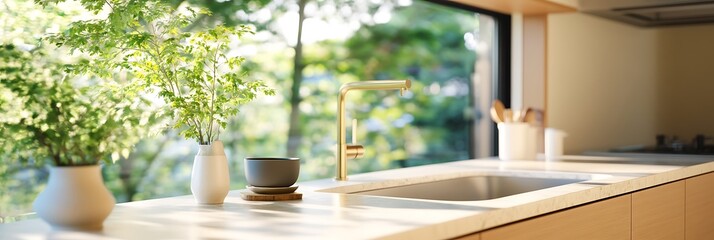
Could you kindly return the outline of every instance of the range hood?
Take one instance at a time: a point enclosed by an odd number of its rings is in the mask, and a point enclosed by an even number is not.
[[[591,14],[640,26],[656,26],[707,23],[714,23],[714,1],[710,0],[578,0],[579,11]]]

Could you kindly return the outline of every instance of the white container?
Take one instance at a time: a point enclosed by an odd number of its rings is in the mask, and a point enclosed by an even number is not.
[[[197,203],[202,204],[222,204],[229,191],[230,182],[227,158],[221,141],[216,141],[210,145],[200,145],[198,153],[194,160],[191,177],[191,191]]]
[[[538,136],[539,128],[529,124],[529,127],[527,131],[526,140],[526,160],[535,160],[537,159],[538,147]]]
[[[115,203],[115,199],[105,186],[102,178],[100,165],[90,165],[88,166],[76,166],[50,167],[50,173],[48,183],[45,189],[38,195],[33,204],[33,207],[39,217],[48,223],[54,228],[59,229],[82,230],[100,230],[103,226],[103,222],[109,215],[113,209]]]
[[[536,138],[537,132],[537,128],[530,125],[531,124],[520,122],[513,122],[509,123],[498,123],[498,141],[499,147],[498,155],[500,160],[536,160],[537,144]]]
[[[545,128],[545,157],[546,161],[555,161],[560,159],[564,155],[563,138],[567,137],[567,133],[561,130],[553,128]]]

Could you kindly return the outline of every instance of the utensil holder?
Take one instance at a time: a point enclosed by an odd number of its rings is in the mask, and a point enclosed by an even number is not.
[[[537,144],[537,128],[530,125],[531,124],[520,122],[512,122],[508,123],[498,123],[498,155],[500,160],[536,160]]]

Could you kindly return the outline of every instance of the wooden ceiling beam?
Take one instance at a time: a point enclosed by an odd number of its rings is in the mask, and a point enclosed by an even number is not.
[[[453,0],[455,2],[506,14],[512,14],[519,13],[525,15],[539,15],[552,13],[575,12],[575,8],[554,2],[545,0]]]

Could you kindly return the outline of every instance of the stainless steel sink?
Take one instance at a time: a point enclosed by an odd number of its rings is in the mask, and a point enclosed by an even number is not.
[[[357,192],[351,194],[409,198],[435,200],[458,201],[473,201],[493,199],[523,193],[569,184],[580,182],[592,179],[592,177],[577,177],[565,178],[533,177],[511,176],[484,175],[461,177],[444,180],[400,186]]]

